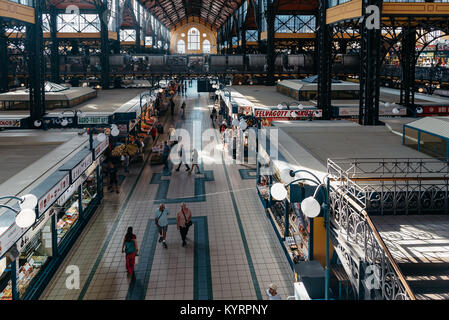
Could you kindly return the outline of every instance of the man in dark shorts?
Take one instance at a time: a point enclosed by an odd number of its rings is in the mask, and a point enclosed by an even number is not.
[[[166,209],[164,203],[161,203],[159,207],[160,208],[156,208],[155,213],[155,223],[158,229],[160,235],[159,242],[162,242],[163,247],[167,249],[166,239],[166,235],[168,227],[168,216],[169,212],[167,208]]]

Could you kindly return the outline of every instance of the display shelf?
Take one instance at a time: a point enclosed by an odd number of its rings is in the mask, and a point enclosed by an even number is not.
[[[57,242],[59,243],[71,229],[76,222],[78,221],[79,217],[78,199],[76,199],[76,201],[72,203],[72,205],[66,210],[65,211],[64,215],[58,220],[57,225]]]
[[[275,231],[276,229],[279,238],[282,239],[284,238],[284,229],[279,226],[273,213],[271,208],[269,207],[267,210],[272,221],[274,226],[275,226]]]
[[[49,256],[32,256],[29,261],[28,261],[19,269],[18,276],[18,289],[20,296],[22,296],[33,280],[37,275],[40,271],[42,267],[48,260]]]
[[[260,199],[265,209],[267,209],[268,208],[270,204],[269,203],[269,199],[264,196],[265,194],[265,192],[261,192],[261,189],[266,186],[257,185],[257,187],[256,188]],[[268,189],[267,185],[266,188]],[[269,191],[270,190],[266,191],[269,192]]]
[[[12,283],[13,282],[9,281],[7,286],[6,286],[2,292],[0,292],[0,300],[12,300]]]

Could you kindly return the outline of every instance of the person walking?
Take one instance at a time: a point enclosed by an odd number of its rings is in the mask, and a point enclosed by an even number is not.
[[[277,292],[277,286],[275,284],[271,283],[266,291],[267,297],[268,295],[269,300],[281,300],[281,298]]]
[[[122,154],[121,158],[124,169],[125,174],[126,173],[129,173],[129,168],[130,158],[128,154],[127,153],[123,155]]]
[[[155,211],[155,220],[154,220],[157,227],[160,235],[159,242],[162,242],[163,247],[167,249],[166,239],[166,235],[168,227],[168,218],[169,210],[165,208],[165,204],[161,203],[159,207]]]
[[[181,106],[182,112],[182,117],[184,120],[185,116],[185,112],[186,104],[184,100]]]
[[[122,253],[126,254],[125,259],[126,257],[126,268],[129,275],[132,275],[134,271],[135,263],[135,258],[137,254],[138,256],[138,248],[136,240],[136,236],[133,233],[133,228],[129,226],[123,242],[122,247]]]
[[[152,129],[151,130],[151,134],[153,141],[153,146],[156,140],[157,134],[157,130],[156,125],[153,125]]]
[[[177,214],[177,228],[180,232],[181,237],[182,241],[182,246],[185,247],[186,245],[186,239],[188,231],[191,225],[193,224],[191,220],[192,219],[192,215],[191,211],[187,207],[185,203],[182,203],[181,208],[181,209]]]
[[[176,170],[177,171],[179,171],[180,168],[183,162],[186,167],[186,171],[189,171],[190,169],[189,165],[187,164],[185,152],[184,148],[182,144],[178,144],[178,154],[181,159],[180,158],[180,162]],[[179,138],[178,141],[180,140]]]
[[[169,156],[170,152],[170,146],[169,148],[168,144],[166,140],[164,143],[164,146],[162,154],[162,159],[164,166],[164,170],[169,170],[168,161]]]
[[[117,169],[115,165],[112,161],[110,161],[108,166],[109,184],[110,182],[109,188],[108,188],[110,192],[113,192],[114,188],[116,191],[116,193],[119,193],[118,179],[118,174]]]
[[[190,174],[193,170],[194,171],[195,166],[198,170],[197,174],[201,174],[200,169],[198,163],[198,153],[196,149],[193,149],[192,152],[192,157],[191,162],[192,160],[192,166],[190,170]]]
[[[174,115],[175,103],[172,97],[170,100],[171,115],[173,116]]]

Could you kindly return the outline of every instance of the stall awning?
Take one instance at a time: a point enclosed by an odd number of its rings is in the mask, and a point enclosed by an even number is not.
[[[449,140],[449,117],[425,117],[413,122],[409,123],[403,126],[419,130],[425,131],[431,134],[436,135]]]

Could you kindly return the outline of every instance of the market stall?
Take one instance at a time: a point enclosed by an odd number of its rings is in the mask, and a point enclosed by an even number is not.
[[[108,140],[101,142],[95,141],[92,151],[86,146],[30,192],[38,197],[37,212],[38,216],[36,222],[27,230],[19,230],[20,234],[15,242],[7,241],[15,227],[15,224],[11,226],[11,232],[2,234],[0,238],[0,265],[6,265],[0,276],[0,300],[17,299],[36,299],[44,289],[94,212],[98,206],[103,195],[101,173],[101,168],[104,158],[103,154],[108,146]]]
[[[259,154],[257,166],[259,166],[259,173],[256,186],[259,196],[277,236],[292,267],[301,261],[309,261],[314,259],[314,252],[320,252],[324,235],[324,230],[321,226],[323,222],[324,217],[318,217],[310,220],[302,211],[300,203],[304,199],[314,194],[315,186],[299,183],[292,184],[288,189],[288,194],[286,200],[282,201],[275,201],[270,194],[270,189],[273,184],[280,182],[286,184],[290,182],[285,180],[281,173],[285,169],[280,165],[286,161],[272,161],[269,156],[270,150],[269,140],[266,145],[259,144]],[[323,203],[325,195],[322,188],[317,195],[317,199],[319,203]],[[314,225],[317,225],[321,227],[314,228]],[[282,159],[282,154],[278,156]]]

